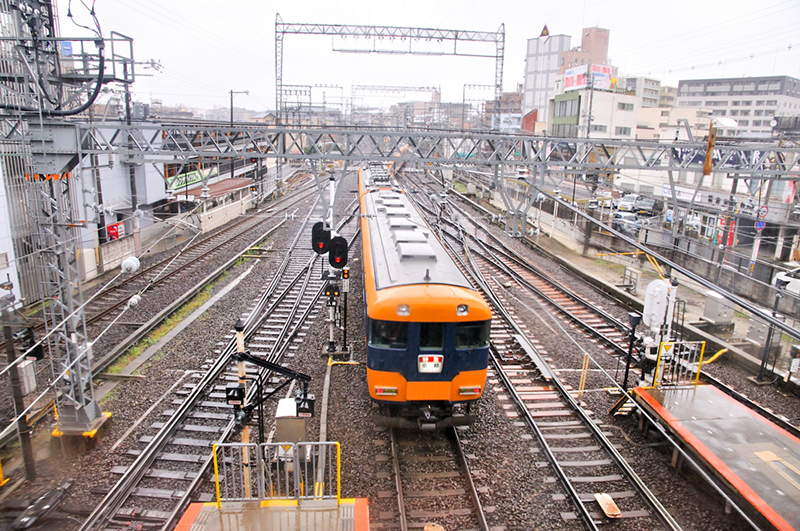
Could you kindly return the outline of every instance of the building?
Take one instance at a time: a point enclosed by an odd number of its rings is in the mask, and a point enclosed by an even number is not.
[[[593,28],[583,28],[580,48],[573,49],[564,53],[560,73],[564,74],[566,70],[578,66],[590,64],[608,64],[608,46],[610,33],[608,29],[593,27]]]
[[[547,37],[528,40],[523,91],[523,105],[522,114],[526,115],[532,111],[537,110],[537,121],[546,123],[548,102],[555,94],[555,83],[560,74],[563,63],[563,56],[570,48],[570,36],[564,35],[552,35]]]
[[[659,103],[658,107],[674,107],[677,95],[677,87],[661,86],[660,89]]]
[[[660,81],[655,79],[642,77],[620,77],[617,82],[617,88],[634,94],[641,99],[641,107],[659,107],[660,103],[661,89],[661,85]]]
[[[571,36],[565,35],[554,35],[528,40],[523,93],[522,116],[537,110],[536,122],[548,122],[548,103],[555,94],[555,84],[567,68],[591,63],[600,64],[607,64],[607,57],[609,30],[598,28],[584,28],[580,48],[570,49]]]
[[[522,116],[522,102],[523,96],[522,85],[518,83],[516,92],[505,92],[501,94],[499,114],[495,118],[495,101],[486,101],[484,105],[485,116],[484,121],[492,124],[492,129],[505,133],[519,133]]]
[[[548,110],[549,119],[547,129],[553,136],[568,137],[634,139],[636,134],[638,113],[640,106],[640,99],[633,94],[617,90],[613,83],[613,70],[611,66],[591,64],[569,69],[562,79],[556,82],[556,94],[551,101]],[[591,76],[587,72],[591,68],[592,72]],[[587,81],[592,77],[592,83]]]
[[[639,109],[636,130],[636,139],[641,140],[652,140],[668,142],[678,140],[685,141],[689,140],[688,132],[686,128],[687,123],[694,139],[701,139],[708,133],[711,117],[711,111],[707,108],[696,108],[676,107],[672,108],[660,107],[643,107]]]
[[[12,236],[12,210],[9,202],[5,172],[5,167],[0,164],[0,283],[10,282],[13,286],[13,289],[7,289],[7,284],[0,292],[0,299],[12,293],[15,300],[19,301],[22,293],[19,283],[17,261],[15,257],[14,242]]]
[[[762,77],[680,80],[676,102],[677,107],[706,107],[712,109],[712,116],[729,117],[738,123],[737,127],[720,131],[721,136],[735,136],[762,137],[771,136],[776,116],[800,116],[800,80],[787,76],[766,76]]]

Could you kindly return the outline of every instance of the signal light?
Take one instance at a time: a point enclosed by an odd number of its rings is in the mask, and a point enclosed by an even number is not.
[[[312,228],[312,247],[315,252],[320,255],[325,254],[328,250],[329,244],[331,240],[330,235],[330,230],[325,228],[324,222],[321,221],[314,224]]]
[[[348,256],[348,245],[346,240],[340,236],[332,238],[328,244],[329,258],[329,262],[332,267],[339,269],[343,268],[347,264]]]
[[[342,278],[345,279],[349,279],[349,269],[348,267],[344,267],[342,271]]]
[[[258,158],[252,157],[250,159],[250,163],[256,163],[257,159]]]
[[[226,398],[226,402],[230,405],[237,406],[241,406],[244,404],[245,394],[245,388],[243,384],[236,383],[232,383],[227,385],[225,391]]]
[[[28,359],[40,360],[44,358],[43,346],[41,344],[34,346],[36,343],[36,339],[32,328],[28,327],[19,332],[13,334],[12,337],[14,341],[19,341],[22,345],[18,348],[22,352],[26,352],[30,350],[26,357]]]
[[[326,286],[324,294],[328,297],[338,297],[340,293],[339,287],[338,284],[332,283],[330,283]]]

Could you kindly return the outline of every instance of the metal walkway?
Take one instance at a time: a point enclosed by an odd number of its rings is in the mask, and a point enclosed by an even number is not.
[[[291,500],[241,501],[225,501],[219,509],[216,503],[192,503],[178,524],[174,531],[360,531],[367,531],[369,527],[368,503],[364,497],[356,499],[341,499],[339,503],[335,501],[304,501],[298,502]]]

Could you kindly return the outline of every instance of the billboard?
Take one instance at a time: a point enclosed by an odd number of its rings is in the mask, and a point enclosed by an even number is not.
[[[564,91],[568,91],[584,89],[588,87],[589,71],[590,66],[593,80],[593,88],[596,90],[615,90],[617,78],[615,68],[608,65],[593,65],[582,65],[566,70],[564,81]]]
[[[121,237],[125,236],[125,231],[124,222],[117,222],[106,226],[107,233],[107,237],[108,241],[118,240]]]

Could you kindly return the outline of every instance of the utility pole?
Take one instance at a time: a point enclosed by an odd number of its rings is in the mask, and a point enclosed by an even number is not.
[[[100,171],[99,168],[99,157],[94,153],[90,157],[93,181],[97,193],[96,198],[98,208],[96,209],[97,221],[97,252],[98,272],[102,274],[104,272],[103,244],[107,242],[107,232],[103,207],[103,198]],[[89,106],[89,119],[90,123],[94,123],[94,106]]]
[[[249,95],[249,91],[238,91],[230,90],[230,124],[232,129],[234,125],[234,111],[233,102],[234,94],[244,94]],[[231,158],[231,166],[230,175],[232,179],[234,176],[234,168],[235,158]]]
[[[137,217],[138,201],[135,166],[132,154],[127,161],[129,169],[129,175],[131,194],[131,200],[134,246],[136,255],[140,254],[141,248],[141,239],[139,223],[139,217]],[[126,124],[128,127],[128,148],[132,151],[135,143],[133,137],[131,129],[131,97],[129,83],[124,83],[125,97],[125,108]],[[124,79],[128,79],[128,62],[123,62],[123,73]]]
[[[17,423],[17,428],[23,455],[23,459],[27,480],[33,482],[36,478],[35,462],[30,439],[30,431],[27,421],[27,416],[21,414],[25,409],[19,376],[16,364],[16,356],[12,331],[13,315],[12,305],[14,298],[13,292],[0,298],[0,303],[5,317],[3,325],[5,345],[13,398],[15,414],[20,415]],[[2,287],[10,291],[14,286],[9,282],[5,282]]]

